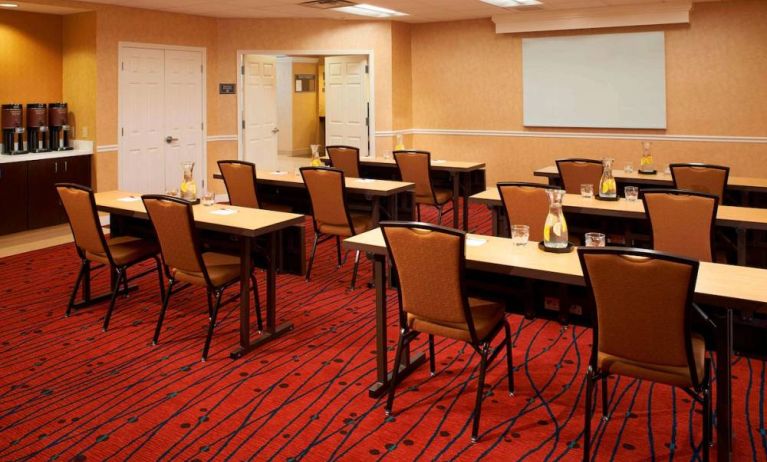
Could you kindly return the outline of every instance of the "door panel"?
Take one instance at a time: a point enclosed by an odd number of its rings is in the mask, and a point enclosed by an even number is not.
[[[27,229],[28,223],[28,213],[27,162],[18,162],[16,163],[6,163],[0,164],[0,198],[0,218],[0,235],[18,232]]]
[[[28,201],[30,213],[28,218],[29,228],[32,229],[56,225],[66,221],[66,216],[54,184],[58,182],[64,177],[64,159],[47,159],[28,162],[29,194]]]
[[[368,82],[366,70],[367,62],[364,56],[341,56],[339,57],[327,57],[325,61],[326,111],[326,144],[331,145],[338,144],[359,147],[361,157],[367,156],[369,151],[368,140]]]
[[[278,168],[277,161],[277,152],[278,146],[276,70],[276,56],[244,55],[243,93],[244,111],[243,148],[244,160],[256,163],[259,168],[272,169]]]

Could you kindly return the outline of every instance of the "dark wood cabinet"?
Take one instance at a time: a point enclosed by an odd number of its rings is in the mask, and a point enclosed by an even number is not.
[[[83,155],[60,158],[35,160],[0,164],[0,193],[3,198],[0,202],[0,234],[5,234],[66,223],[66,215],[55,188],[55,183],[68,182],[91,186],[91,155]]]
[[[27,199],[28,189],[27,164],[23,162],[19,163],[4,163],[0,164],[0,235],[13,233],[22,231],[27,229],[28,213]]]

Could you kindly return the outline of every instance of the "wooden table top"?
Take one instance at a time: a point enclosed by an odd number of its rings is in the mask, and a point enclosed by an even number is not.
[[[377,196],[389,196],[412,190],[415,186],[414,183],[388,180],[355,178],[347,177],[345,179],[347,191],[354,194],[363,194]],[[270,171],[257,171],[257,180],[259,183],[285,187],[304,188],[305,186],[301,176],[296,176],[294,172]],[[220,179],[224,179],[220,173],[216,173],[213,178]]]
[[[240,235],[254,237],[296,225],[303,225],[305,220],[303,215],[259,209],[219,205],[207,206],[199,204],[193,206],[194,217],[196,225],[203,229],[225,232]],[[122,191],[108,191],[96,193],[95,198],[98,210],[116,214],[144,218],[148,217],[142,201],[140,194]],[[223,212],[230,214],[219,215],[223,210],[233,210],[235,213]]]
[[[643,202],[639,200],[631,202],[621,198],[617,201],[603,201],[595,199],[586,199],[577,194],[566,194],[563,201],[563,208],[565,212],[602,216],[636,219],[642,219],[646,217]],[[716,225],[725,227],[742,228],[754,230],[767,230],[767,208],[757,208],[730,206],[718,206]],[[489,188],[482,192],[469,197],[470,201],[491,206],[502,207],[502,202],[497,188]]]
[[[467,235],[466,255],[468,268],[496,273],[581,286],[585,283],[576,250],[565,254],[546,253],[538,248],[537,243],[531,242],[524,246],[515,246],[509,238],[476,235]],[[767,286],[767,269],[756,268],[701,262],[695,291],[697,301],[715,304],[724,308],[757,309],[767,306],[767,291],[762,289]],[[380,227],[344,240],[344,247],[380,255],[386,254],[385,242]]]
[[[618,180],[640,184],[657,185],[669,186],[673,184],[673,180],[670,174],[667,174],[661,171],[651,175],[639,174],[636,170],[631,173],[626,173],[622,169],[613,169],[613,176]],[[747,177],[740,177],[731,175],[728,179],[728,188],[746,191],[767,191],[767,178]],[[550,178],[559,178],[559,173],[556,166],[548,166],[534,171],[534,176]]]
[[[440,159],[431,159],[431,168],[436,171],[459,172],[468,172],[485,168],[485,163],[469,161],[456,161]],[[370,158],[361,158],[359,162],[363,165],[367,165],[396,168],[396,162],[393,158],[389,159],[385,159],[382,157],[372,157]],[[329,158],[324,156],[321,160],[328,162]]]

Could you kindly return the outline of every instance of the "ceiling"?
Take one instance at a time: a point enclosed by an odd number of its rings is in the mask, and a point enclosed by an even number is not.
[[[311,8],[298,5],[307,0],[137,0],[86,0],[93,3],[108,4],[205,16],[227,18],[318,18],[352,20],[372,19],[334,11]],[[511,8],[501,8],[476,0],[352,0],[358,3],[367,3],[407,13],[407,16],[393,18],[394,20],[412,23],[435,22],[489,17],[495,15],[520,11],[530,11]],[[647,5],[672,2],[676,0],[541,0],[543,4],[539,8],[543,10],[554,10],[622,5]],[[20,2],[20,10],[28,10],[36,5]],[[725,0],[691,0],[695,2],[708,1],[727,1]],[[47,11],[51,13],[68,14],[63,11]]]

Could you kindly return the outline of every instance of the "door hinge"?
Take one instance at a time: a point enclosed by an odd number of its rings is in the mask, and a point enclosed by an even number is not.
[[[121,136],[124,136],[124,127],[121,127]]]
[[[200,67],[201,73],[205,72],[204,71],[204,67],[202,64]]]
[[[243,64],[241,67],[241,74],[244,75],[245,75],[245,67]]]
[[[242,121],[242,129],[244,130],[246,128],[246,124],[244,118]]]
[[[121,62],[121,71],[124,71],[124,62]]]
[[[369,66],[367,63],[365,66],[365,73],[368,74],[369,72]]]
[[[201,125],[201,130],[205,131],[204,130],[204,122],[202,122]]]

